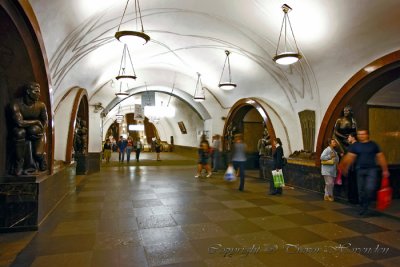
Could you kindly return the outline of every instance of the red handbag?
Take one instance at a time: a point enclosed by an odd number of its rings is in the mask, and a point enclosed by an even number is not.
[[[377,193],[377,207],[376,205],[377,210],[381,210],[381,211],[387,208],[388,208],[391,203],[392,199],[392,189],[389,185],[389,178],[387,177],[383,177],[382,180],[381,184],[381,188]]]

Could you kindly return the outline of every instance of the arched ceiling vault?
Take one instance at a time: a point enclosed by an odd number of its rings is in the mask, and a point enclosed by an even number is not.
[[[123,99],[118,98],[114,98],[104,109],[102,113],[106,116],[110,111],[120,104],[123,105],[123,102],[131,97],[134,97],[135,95],[139,95],[144,92],[154,92],[161,93],[178,98],[184,102],[196,112],[202,120],[212,119],[209,113],[202,104],[193,100],[193,96],[180,89],[175,88],[172,91],[171,88],[163,87],[150,88],[146,87],[139,87],[129,91],[129,96]],[[164,104],[167,105],[167,102]]]
[[[330,101],[351,75],[374,60],[399,49],[400,5],[399,0],[386,0],[384,4],[374,0],[346,0],[328,1],[307,0],[301,1],[221,0],[217,1],[207,0],[142,0],[141,5],[145,32],[150,35],[152,41],[137,50],[130,49],[137,77],[134,88],[143,88],[144,85],[170,87],[174,75],[181,91],[191,96],[198,71],[202,76],[203,84],[222,107],[228,108],[240,99],[248,97],[261,97],[277,108],[287,112],[297,112],[306,108],[316,110],[321,117]],[[90,0],[36,0],[31,3],[39,22],[50,63],[50,69],[54,92],[54,106],[58,103],[69,88],[76,86],[87,89],[89,98],[94,102],[100,102],[105,106],[114,106],[114,93],[97,93],[104,84],[117,75],[123,47],[114,37],[126,0]],[[304,57],[300,62],[290,67],[278,67],[272,60],[276,47],[283,14],[280,7],[285,3],[294,8],[289,14],[298,45]],[[232,80],[239,85],[233,92],[224,92],[217,87],[225,58],[224,50],[230,50]],[[131,5],[121,27],[130,27],[135,18]],[[204,109],[191,103],[193,107],[206,117]]]

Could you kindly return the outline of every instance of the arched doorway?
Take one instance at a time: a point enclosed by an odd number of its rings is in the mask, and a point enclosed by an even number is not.
[[[336,120],[340,115],[343,109],[347,105],[351,105],[356,113],[357,122],[359,128],[369,128],[369,109],[371,105],[368,105],[368,101],[378,92],[384,87],[400,78],[400,51],[396,51],[381,58],[369,64],[358,72],[341,88],[332,101],[326,112],[322,122],[318,136],[316,151],[318,156],[320,154],[324,145],[324,141],[331,137],[334,125]]]
[[[400,81],[400,51],[396,51],[376,60],[360,70],[341,88],[332,101],[328,108],[321,124],[317,142],[316,152],[319,156],[325,145],[324,141],[331,137],[334,125],[336,120],[340,115],[344,107],[347,105],[353,106],[354,116],[357,119],[358,129],[369,129],[371,139],[377,141],[381,147],[387,158],[391,175],[391,181],[394,188],[394,197],[400,197],[400,185],[398,177],[400,176],[400,152],[398,148],[400,145],[400,130],[397,118],[400,114],[400,95],[397,87]],[[378,105],[376,99],[383,100],[381,90],[385,90],[389,97]],[[319,165],[319,160],[316,160],[316,165]]]
[[[275,138],[275,130],[261,100],[254,98],[245,98],[236,102],[231,109],[228,115],[224,126],[223,135],[223,143],[224,151],[230,151],[230,146],[233,139],[233,135],[236,133],[243,133],[244,142],[247,144],[248,150],[248,168],[258,168],[258,158],[257,141],[261,138],[266,130],[272,140]]]

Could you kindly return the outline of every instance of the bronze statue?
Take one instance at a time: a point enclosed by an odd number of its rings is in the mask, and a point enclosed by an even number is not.
[[[272,154],[272,147],[270,137],[268,132],[267,129],[265,129],[262,138],[258,140],[257,148],[259,153],[259,156],[271,156]]]
[[[80,154],[86,154],[87,150],[87,140],[88,130],[86,126],[86,121],[78,117],[77,116],[76,122],[76,126],[74,138],[74,149],[75,153]]]
[[[46,130],[48,119],[46,104],[39,100],[40,94],[40,85],[34,81],[24,85],[24,95],[21,97],[16,99],[10,104],[12,127],[12,139],[15,150],[14,161],[11,172],[15,175],[28,174],[37,170],[44,171],[47,169],[47,164],[45,154],[46,134]]]
[[[356,133],[357,129],[357,124],[354,118],[353,117],[353,112],[351,106],[345,106],[343,112],[343,116],[337,119],[334,128],[333,138],[337,141],[338,145],[339,153],[342,155],[347,152],[347,148],[349,145],[347,139],[348,136],[352,133]]]

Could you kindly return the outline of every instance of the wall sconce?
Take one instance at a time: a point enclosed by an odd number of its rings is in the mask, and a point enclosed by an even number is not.
[[[202,84],[200,75],[202,74],[198,73],[197,72],[198,78],[196,84],[195,91],[194,93],[193,100],[197,102],[201,102],[205,100],[205,91]]]
[[[222,71],[219,82],[218,87],[223,90],[230,90],[234,89],[237,85],[234,83],[232,83],[231,76],[230,60],[229,59],[230,52],[227,50],[225,51],[226,57]],[[229,82],[221,82],[223,77],[224,71],[226,64],[227,62],[228,64]]]
[[[141,12],[140,7],[139,0],[135,0],[135,13],[136,27],[136,31],[127,30],[121,31],[120,28],[128,6],[129,2],[129,0],[127,0],[124,11],[119,24],[117,32],[115,34],[115,38],[121,42],[125,44],[134,45],[134,46],[143,45],[147,43],[150,39],[149,35],[147,35],[144,31]],[[140,23],[140,29],[141,31],[138,30],[139,26]]]
[[[286,4],[285,4],[281,6],[284,13],[284,14],[279,37],[276,51],[275,55],[273,59],[277,64],[284,65],[289,65],[295,63],[300,60],[302,56],[299,51],[288,14],[288,12],[292,10],[293,9]],[[291,51],[288,49],[287,28],[288,24],[290,28],[290,29],[294,42],[296,48],[296,52]],[[283,43],[284,41],[283,48],[283,52],[282,52],[278,54],[278,51],[280,47],[280,43],[283,31],[284,31],[283,36]]]

